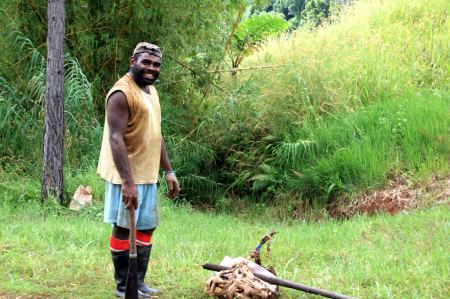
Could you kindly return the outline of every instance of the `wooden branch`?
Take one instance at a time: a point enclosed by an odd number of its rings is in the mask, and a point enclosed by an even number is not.
[[[233,25],[232,31],[230,35],[224,50],[224,56],[226,52],[232,41],[234,34],[239,23],[239,21],[245,8],[244,6],[241,6],[240,11],[239,9],[238,14]]]
[[[259,69],[269,68],[273,68],[278,67],[285,66],[288,64],[280,64],[276,65],[268,65],[251,67],[243,68],[234,68],[227,70],[211,70],[205,72],[207,73],[215,73],[232,72],[243,71]]]
[[[272,68],[280,67],[288,65],[289,64],[280,64],[276,65],[268,65],[258,66],[243,68],[234,68],[226,70],[209,70],[202,72],[205,73],[215,73],[215,72],[219,73],[244,71],[261,69]],[[166,57],[175,62],[181,66],[187,69],[196,75],[200,75],[200,73],[184,63],[166,54]],[[192,79],[187,79],[185,80],[178,80],[171,82],[158,84],[161,85],[166,85],[168,84],[187,81]],[[223,91],[221,87],[216,86],[219,90]],[[189,73],[180,74],[183,76],[186,75],[189,75]]]
[[[186,78],[188,79],[179,80],[175,80],[162,83],[158,83],[158,86],[163,86],[173,84],[182,83],[187,82],[193,80],[193,78]]]
[[[36,4],[35,4],[33,0],[28,2],[31,6],[32,7],[32,11],[34,11],[38,19],[42,24],[42,25],[47,26],[47,23],[46,18],[45,18],[40,14],[39,13],[39,9]]]
[[[304,292],[319,295],[327,298],[340,299],[356,299],[356,298],[321,289],[308,286],[292,282],[292,281],[282,279],[262,274],[252,272],[254,276],[258,277],[262,280],[271,284],[287,287],[293,289],[299,290]],[[230,270],[231,267],[208,263],[203,265],[204,269],[213,271],[217,271]]]
[[[192,72],[192,73],[196,75],[200,75],[199,72],[198,72],[192,68],[188,65],[171,56],[166,54],[165,58],[166,57]],[[228,93],[215,83],[213,82],[209,82],[222,92],[225,93],[229,94]]]
[[[219,60],[218,64],[214,73],[215,73],[219,70],[221,61],[225,56],[226,52],[228,49],[232,41],[232,39],[235,33],[235,31],[238,25],[243,12],[244,12],[245,6],[241,6],[238,12],[237,16],[233,25],[231,33],[227,41],[223,54],[222,58]],[[210,86],[213,82],[214,78],[210,78],[209,82],[203,95],[202,102],[204,101],[204,100],[207,96],[209,92]]]

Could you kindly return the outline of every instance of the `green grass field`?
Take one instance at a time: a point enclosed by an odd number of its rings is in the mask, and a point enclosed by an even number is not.
[[[361,298],[448,298],[450,294],[449,285],[449,255],[448,251],[450,214],[447,206],[438,206],[413,213],[394,216],[380,215],[373,217],[360,216],[347,221],[300,222],[280,223],[261,218],[241,217],[203,213],[184,205],[177,205],[162,199],[161,204],[162,224],[155,233],[153,255],[147,281],[164,292],[161,298],[208,298],[203,292],[204,283],[210,274],[200,266],[206,262],[219,263],[224,256],[247,256],[250,250],[255,247],[262,236],[274,229],[279,232],[272,242],[271,259],[279,277],[305,284]],[[97,199],[94,205],[79,214],[50,204],[41,207],[38,203],[39,184],[25,178],[3,176],[0,190],[0,273],[4,273],[0,282],[0,297],[13,298],[111,298],[114,286],[109,250],[110,227],[102,222],[101,201]],[[316,298],[311,295],[288,289],[282,289],[281,298]]]
[[[196,117],[179,120],[169,113],[162,123],[165,129],[179,122],[182,129],[167,138],[172,161],[188,199],[198,206],[217,209],[211,212],[197,210],[186,204],[178,204],[162,199],[160,206],[162,222],[153,239],[154,248],[147,282],[163,291],[161,298],[208,298],[203,291],[205,280],[212,274],[201,267],[204,262],[219,263],[224,256],[247,256],[263,236],[274,229],[279,232],[272,243],[271,262],[280,278],[360,298],[450,298],[449,199],[439,200],[424,194],[428,207],[396,215],[359,216],[340,221],[318,216],[327,204],[385,188],[389,181],[404,177],[422,191],[428,187],[423,182],[438,177],[449,178],[450,161],[449,0],[360,0],[342,13],[341,20],[311,31],[301,30],[269,40],[243,62],[242,67],[273,66],[240,72],[234,76],[221,72],[220,85],[225,92],[212,90],[206,99],[181,93],[179,99],[190,98],[178,108]],[[102,221],[103,183],[94,173],[102,128],[92,107],[91,87],[79,65],[73,61],[66,71],[75,75],[68,83],[66,130],[65,198],[69,199],[79,184],[93,186],[94,204],[78,214],[51,202],[40,205],[40,170],[43,106],[34,98],[45,91],[42,80],[22,92],[6,82],[0,81],[0,113],[3,117],[0,128],[0,298],[113,298],[114,280],[109,248],[110,227]],[[318,298],[311,295],[283,288],[280,298]],[[26,69],[34,70],[34,58]],[[188,85],[176,88],[184,92]]]

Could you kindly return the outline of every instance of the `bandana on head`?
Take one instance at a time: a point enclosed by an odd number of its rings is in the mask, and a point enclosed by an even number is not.
[[[138,53],[143,53],[145,52],[149,54],[154,55],[162,59],[162,53],[160,49],[157,45],[151,44],[147,42],[141,42],[137,44],[133,52],[133,56]]]

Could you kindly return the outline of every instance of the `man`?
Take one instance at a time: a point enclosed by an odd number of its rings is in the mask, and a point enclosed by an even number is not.
[[[141,41],[136,47],[130,60],[130,70],[126,75],[117,81],[106,97],[106,116],[102,144],[97,172],[106,180],[104,221],[113,224],[113,229],[110,241],[110,247],[115,271],[116,289],[115,293],[117,297],[124,297],[129,255],[129,209],[136,209],[136,235],[138,270],[138,289],[140,298],[147,298],[160,291],[148,287],[144,282],[152,246],[152,235],[159,223],[159,215],[156,199],[156,186],[160,165],[164,171],[168,189],[167,197],[174,199],[179,193],[179,185],[171,166],[167,153],[165,144],[161,134],[161,115],[158,94],[153,84],[159,75],[162,59],[162,53],[158,46]]]

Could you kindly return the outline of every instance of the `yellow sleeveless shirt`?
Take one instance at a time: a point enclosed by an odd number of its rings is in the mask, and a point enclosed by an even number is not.
[[[153,85],[149,86],[150,94],[145,94],[137,85],[130,75],[127,74],[117,81],[106,97],[106,105],[110,95],[116,91],[122,91],[125,95],[127,99],[129,110],[129,117],[127,129],[124,135],[124,139],[127,150],[129,162],[133,179],[136,184],[157,183],[160,162],[161,150],[161,111],[157,91]],[[116,184],[122,184],[122,180],[117,170],[113,160],[111,148],[109,140],[110,134],[107,119],[108,115],[106,114],[101,148],[97,172],[102,178],[109,182]]]

